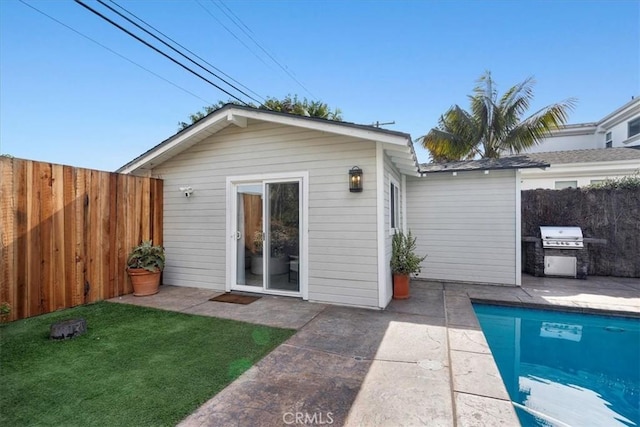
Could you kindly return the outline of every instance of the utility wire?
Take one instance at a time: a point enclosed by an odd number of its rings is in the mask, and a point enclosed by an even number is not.
[[[230,13],[236,18],[238,22],[252,34],[255,35],[251,29],[231,10],[222,0],[219,0],[219,3]]]
[[[246,102],[231,93],[208,79],[159,49],[152,45],[148,42],[139,37],[101,13],[79,0],[73,0],[78,4],[127,34],[145,45],[191,73],[243,104],[249,106]]]
[[[266,99],[260,95],[215,66],[186,47],[153,26],[138,16],[128,10],[114,1],[112,0],[108,0],[117,7],[151,29],[203,62],[238,85],[242,87],[264,101]],[[174,50],[176,50],[157,37],[141,27],[100,1],[104,5],[143,30]],[[247,94],[236,88],[240,92],[244,94],[251,99],[261,104],[261,102],[253,98]],[[235,88],[235,87],[220,77],[215,76],[230,86]],[[206,71],[214,75],[216,75],[207,70]],[[191,58],[190,61],[195,63]],[[202,68],[204,68],[201,65],[197,64]]]
[[[88,40],[130,63],[151,74],[167,83],[184,92],[206,103],[211,104],[211,102],[180,86],[167,79],[160,75],[141,65],[121,54],[105,45],[86,35],[75,29],[37,8],[29,4],[22,0],[18,0],[23,4],[44,16],[64,27],[82,37]]]
[[[270,67],[268,63],[251,48],[220,20],[207,8],[199,0],[195,0],[198,5],[209,15],[216,21],[228,32],[237,40],[248,50],[262,62],[265,66]]]
[[[317,98],[289,71],[289,68],[283,65],[268,51],[250,34],[243,28],[243,26],[253,33],[235,14],[233,14],[242,25],[242,26],[231,16],[216,2],[213,0],[209,0],[213,4],[224,14],[263,52],[277,65],[292,79],[304,90],[313,98]],[[225,4],[220,1],[229,12],[233,13]]]
[[[260,102],[243,91],[211,71],[200,64],[163,40],[140,25],[121,13],[102,1],[103,0],[97,0],[97,2],[101,4],[127,21],[159,41],[166,46],[206,72],[210,74],[215,77],[242,94],[254,101],[260,103]]]

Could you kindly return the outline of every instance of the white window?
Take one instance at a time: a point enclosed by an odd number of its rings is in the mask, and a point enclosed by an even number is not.
[[[628,122],[628,138],[630,138],[638,134],[640,134],[640,117],[635,119]]]
[[[389,177],[389,222],[390,234],[394,234],[396,230],[401,228],[400,225],[399,204],[400,196],[399,185],[397,181],[390,176]]]
[[[555,181],[555,189],[578,188],[577,187],[577,181],[573,180],[575,181]]]
[[[594,180],[590,180],[590,184],[592,185],[597,184],[602,184],[606,182],[605,180],[601,179],[596,179]]]
[[[612,146],[612,132],[607,132],[605,135],[605,142],[606,148],[611,148]]]

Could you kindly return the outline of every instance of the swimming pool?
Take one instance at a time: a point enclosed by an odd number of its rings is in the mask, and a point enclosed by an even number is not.
[[[640,426],[640,319],[626,318],[478,304],[474,304],[474,309],[517,413],[523,426]]]

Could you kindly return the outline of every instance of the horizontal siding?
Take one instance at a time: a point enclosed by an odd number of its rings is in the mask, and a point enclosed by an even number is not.
[[[401,184],[402,186],[401,175],[385,153],[384,160],[384,209],[384,213],[385,261],[384,259],[386,275],[385,273],[387,293],[385,294],[391,297],[393,293],[393,287],[392,274],[390,264],[392,253],[392,240],[393,236],[390,233],[391,228],[390,197],[390,175],[397,182],[399,191],[398,198],[398,204],[399,214],[398,216],[399,224],[396,225],[396,229],[401,228],[402,220],[402,198],[401,200],[402,191]]]
[[[250,121],[246,128],[229,127],[172,158],[153,170],[153,176],[163,178],[165,191],[164,225],[167,260],[164,282],[169,284],[195,286],[220,290],[224,290],[226,277],[226,178],[232,176],[308,171],[309,175],[309,294],[311,300],[377,307],[376,204],[375,143],[287,126]],[[364,170],[364,192],[355,194],[348,191],[348,170],[355,165]],[[179,191],[179,187],[188,185],[194,189],[193,195],[188,199]]]
[[[515,198],[516,185],[515,171],[491,171],[489,175],[479,172],[463,172],[455,176],[448,174],[432,174],[422,178],[411,178],[407,180],[407,219],[409,227],[417,238],[417,250],[419,254],[427,254],[420,277],[439,280],[507,284],[516,284],[516,236],[515,217],[516,213]]]

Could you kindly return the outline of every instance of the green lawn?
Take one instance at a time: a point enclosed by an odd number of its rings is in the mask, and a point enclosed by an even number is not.
[[[149,426],[174,425],[230,383],[260,359],[293,334],[293,330],[273,328],[222,319],[189,315],[115,303],[102,302],[7,324],[0,326],[0,425],[9,426],[38,425],[91,426]],[[87,318],[88,333],[73,340],[55,341],[48,340],[49,326],[52,322],[77,317]]]

